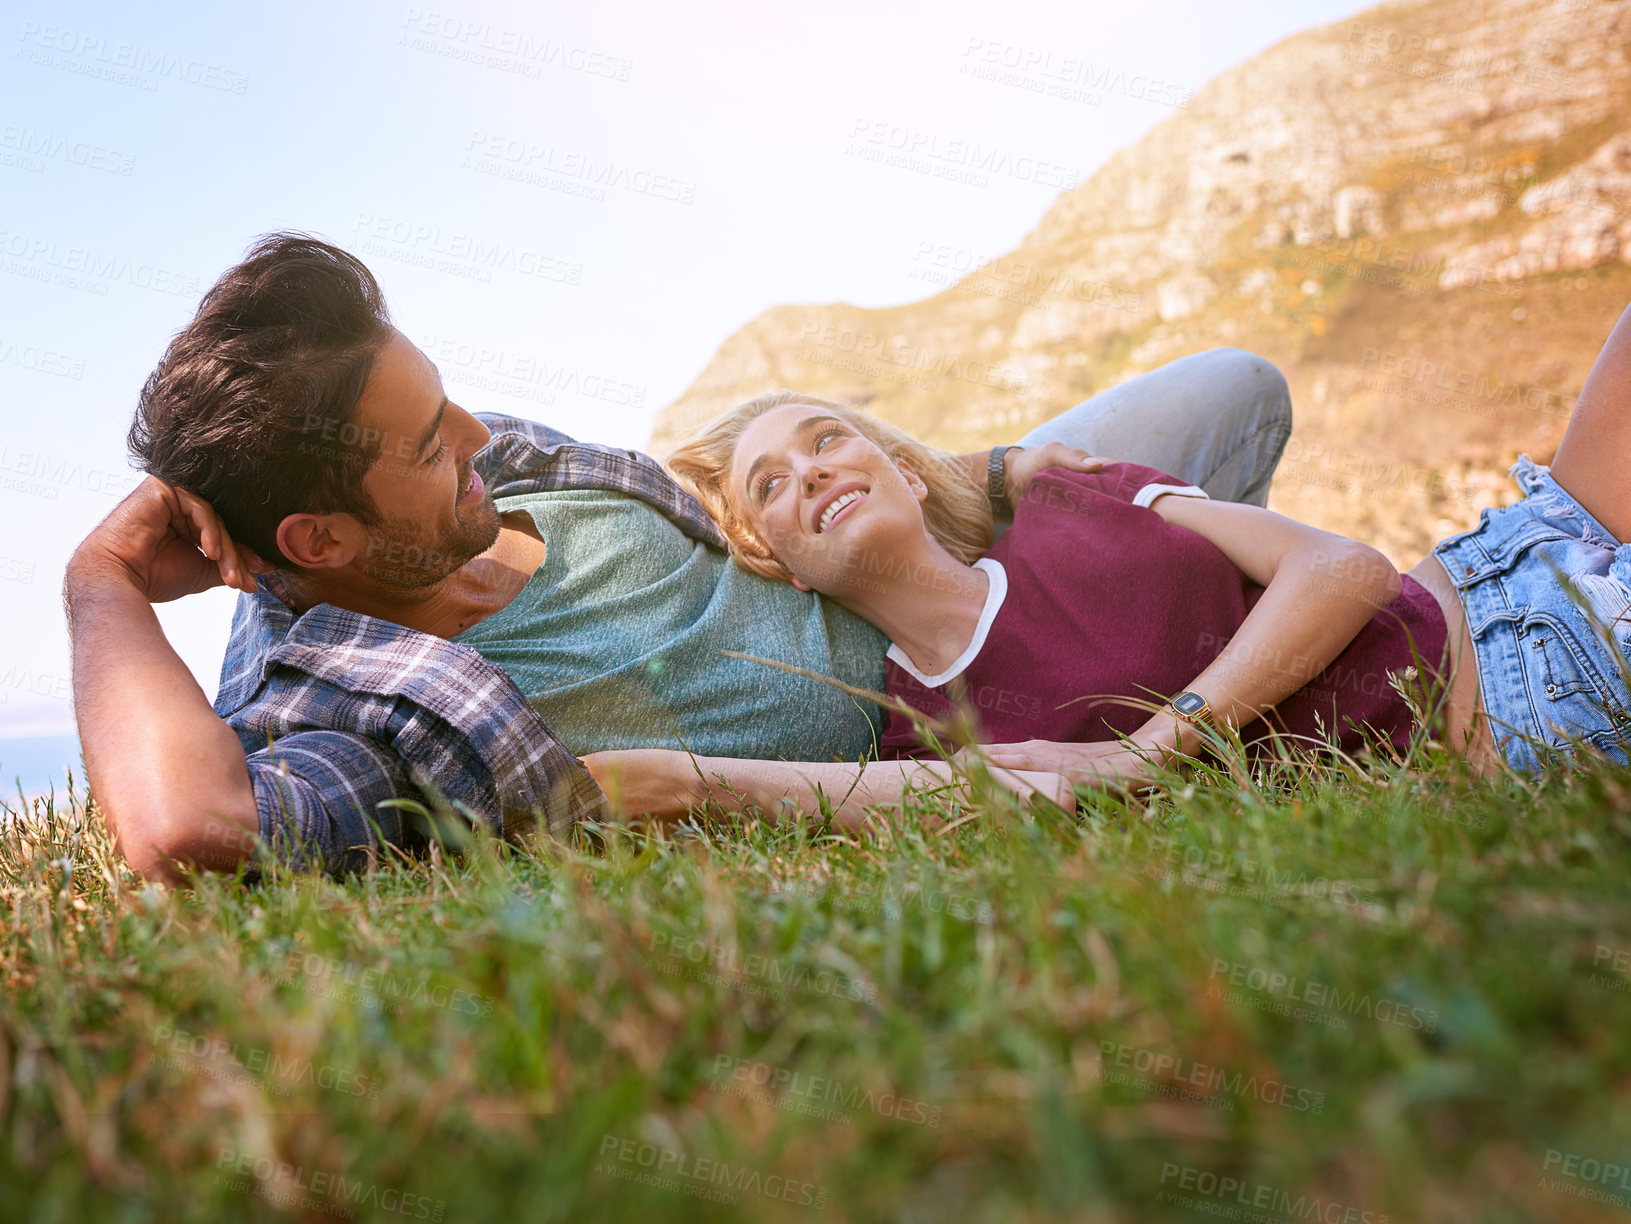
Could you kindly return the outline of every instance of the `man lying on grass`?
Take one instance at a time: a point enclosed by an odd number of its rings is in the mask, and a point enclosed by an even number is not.
[[[381,842],[413,849],[425,836],[392,800],[442,798],[504,836],[612,815],[581,757],[611,749],[684,747],[703,756],[819,761],[794,777],[743,775],[744,798],[772,814],[846,795],[843,816],[900,795],[904,783],[945,777],[937,764],[854,763],[875,753],[882,713],[828,683],[728,657],[726,650],[775,659],[862,689],[881,690],[887,639],[837,604],[734,567],[715,523],[649,456],[582,443],[518,417],[470,413],[448,399],[435,366],[390,324],[377,282],[355,257],[302,234],[267,235],[208,292],[143,389],[129,443],[147,478],[77,548],[65,576],[76,712],[90,785],[124,855],[140,873],[175,880],[186,867],[255,870],[256,845],[286,862],[340,873],[362,865]],[[1157,466],[1222,497],[1261,505],[1291,425],[1285,382],[1269,364],[1235,349],[1188,357],[1094,397],[1007,448],[963,459],[996,514],[1044,467],[1094,468],[1088,449]],[[226,583],[241,592],[214,708],[163,635],[151,605]],[[1006,782],[1061,796],[1063,780],[1050,773]]]

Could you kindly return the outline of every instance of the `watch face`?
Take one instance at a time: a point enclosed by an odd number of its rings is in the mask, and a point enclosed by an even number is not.
[[[1192,716],[1196,714],[1206,706],[1206,701],[1200,694],[1193,692],[1186,692],[1172,702],[1174,709],[1183,714]]]

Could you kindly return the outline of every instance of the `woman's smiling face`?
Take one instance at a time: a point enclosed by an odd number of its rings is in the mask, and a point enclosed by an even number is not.
[[[920,502],[928,490],[910,467],[896,461],[844,419],[825,407],[791,402],[766,412],[747,425],[734,452],[728,483],[730,497],[783,564],[795,575],[794,585],[835,595],[855,591],[860,582],[874,588],[887,560],[904,542],[925,532]]]

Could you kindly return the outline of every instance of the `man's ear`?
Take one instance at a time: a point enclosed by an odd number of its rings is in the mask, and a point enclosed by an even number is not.
[[[340,568],[350,563],[358,553],[358,546],[347,538],[361,529],[349,514],[297,514],[286,516],[278,526],[276,540],[279,551],[295,565],[305,569]]]

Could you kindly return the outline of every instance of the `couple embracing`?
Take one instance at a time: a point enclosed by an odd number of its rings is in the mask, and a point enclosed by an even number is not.
[[[966,711],[1000,782],[1067,802],[1073,785],[1137,784],[1159,763],[1203,752],[1225,725],[1256,750],[1284,743],[1348,752],[1433,736],[1485,769],[1542,770],[1586,750],[1625,762],[1631,506],[1614,458],[1631,449],[1631,322],[1622,319],[1596,363],[1550,471],[1523,457],[1513,469],[1525,497],[1446,541],[1402,577],[1378,551],[1263,509],[1292,422],[1284,379],[1264,360],[1229,348],[1189,356],[1110,389],[990,454],[948,456],[846,406],[784,391],[737,407],[661,464],[642,454],[584,443],[520,418],[467,411],[447,398],[435,366],[391,325],[376,281],[353,256],[302,234],[268,235],[209,291],[144,388],[129,442],[148,478],[79,546],[66,574],[77,715],[89,778],[120,847],[138,871],[172,878],[185,866],[256,871],[262,855],[343,873],[389,844],[412,849],[425,835],[390,799],[435,799],[505,835],[619,814],[679,816],[708,799],[777,816],[831,802],[841,824],[914,784],[953,776],[924,730]],[[151,604],[224,583],[241,591],[216,701],[208,702],[160,630]],[[887,690],[887,709],[853,694]]]

